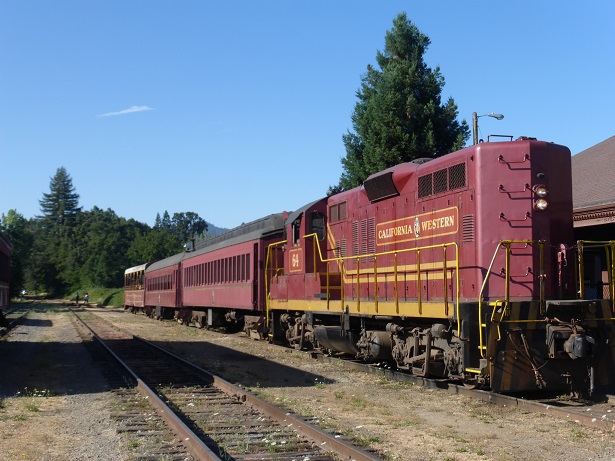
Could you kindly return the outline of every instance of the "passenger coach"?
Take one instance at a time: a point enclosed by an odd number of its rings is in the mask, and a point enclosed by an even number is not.
[[[177,314],[178,318],[185,322],[192,322],[202,327],[224,324],[228,326],[249,326],[257,322],[264,313],[266,296],[264,276],[265,272],[265,261],[268,245],[282,238],[284,214],[274,214],[241,226],[207,240],[200,244],[196,251],[187,253],[181,263],[182,277],[181,309]]]
[[[192,323],[201,327],[219,325],[243,327],[246,322],[257,331],[261,327],[255,326],[264,314],[266,299],[264,273],[268,245],[282,238],[285,214],[279,213],[240,226],[227,232],[201,242],[194,251],[187,251],[156,262],[127,269],[125,273],[125,308],[135,312],[141,309],[148,315],[155,318],[174,318],[183,323]]]
[[[143,309],[145,305],[145,269],[150,265],[146,263],[141,265],[130,268],[125,270],[124,279],[124,305],[125,309],[130,309],[134,312],[139,309]]]

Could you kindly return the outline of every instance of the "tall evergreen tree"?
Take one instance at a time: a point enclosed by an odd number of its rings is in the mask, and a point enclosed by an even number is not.
[[[76,192],[72,182],[72,179],[64,167],[60,167],[50,182],[50,193],[43,193],[43,197],[39,202],[42,213],[41,219],[46,227],[52,227],[69,225],[73,224],[77,214],[81,209],[79,206],[79,196]]]
[[[171,219],[171,218],[168,211],[166,210],[165,210],[161,221],[160,224],[160,229],[161,229],[171,233],[173,225]]]
[[[50,181],[50,193],[43,193],[43,198],[39,201],[42,215],[37,217],[37,225],[35,229],[35,238],[31,257],[28,283],[37,285],[38,289],[53,294],[60,294],[79,282],[79,272],[82,259],[79,254],[79,247],[75,245],[75,233],[78,215],[82,209],[78,206],[79,196],[76,192],[70,176],[64,167],[60,167]]]
[[[356,95],[358,99],[352,117],[353,131],[342,136],[346,151],[346,157],[342,159],[343,171],[338,186],[331,188],[330,193],[359,186],[369,175],[400,163],[423,157],[434,158],[462,148],[470,133],[467,123],[457,121],[458,111],[453,99],[449,98],[445,103],[441,103],[441,93],[445,82],[438,66],[432,70],[424,63],[424,55],[430,43],[429,38],[410,21],[405,13],[401,13],[393,20],[393,28],[386,33],[384,51],[378,51],[376,58],[379,69],[369,65]]]

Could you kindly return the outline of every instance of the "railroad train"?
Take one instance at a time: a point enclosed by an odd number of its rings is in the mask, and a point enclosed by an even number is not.
[[[11,252],[11,246],[9,240],[4,234],[0,233],[0,308],[8,306],[10,299],[11,264],[10,258]]]
[[[295,211],[273,214],[205,241],[193,250],[125,270],[125,308],[159,318],[173,318],[202,327],[221,326],[243,328],[252,336],[303,349],[317,348],[327,353],[348,355],[368,361],[387,362],[416,376],[454,380],[475,388],[486,386],[499,393],[543,391],[586,392],[615,383],[615,342],[613,269],[609,269],[609,293],[602,299],[584,299],[584,248],[596,248],[601,242],[574,242],[573,232],[571,154],[565,146],[525,137],[481,143],[435,159],[420,159],[395,166],[368,177],[360,187],[316,200]]]
[[[5,320],[1,310],[9,306],[10,302],[11,263],[11,246],[9,240],[4,234],[0,232],[0,326],[2,326]]]

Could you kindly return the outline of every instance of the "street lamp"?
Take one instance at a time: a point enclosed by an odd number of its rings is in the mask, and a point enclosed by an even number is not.
[[[472,113],[473,129],[473,143],[474,145],[478,144],[478,118],[486,116],[492,117],[496,119],[497,120],[502,120],[505,116],[501,114],[491,113],[478,116],[477,115],[476,111]]]

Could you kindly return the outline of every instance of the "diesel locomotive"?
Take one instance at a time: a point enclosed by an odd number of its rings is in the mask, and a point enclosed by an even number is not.
[[[421,159],[398,165],[368,177],[360,187],[315,201],[293,212],[272,215],[222,234],[189,252],[126,270],[126,308],[143,310],[155,317],[172,317],[201,326],[242,325],[249,334],[303,349],[317,348],[328,353],[346,354],[369,361],[387,362],[418,376],[459,380],[469,386],[488,386],[495,392],[510,393],[540,390],[581,391],[614,384],[615,344],[613,269],[608,269],[608,293],[599,299],[585,299],[583,248],[603,245],[613,261],[611,242],[574,242],[570,151],[566,147],[530,138],[513,140],[481,143],[435,159]]]

